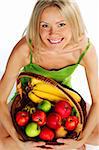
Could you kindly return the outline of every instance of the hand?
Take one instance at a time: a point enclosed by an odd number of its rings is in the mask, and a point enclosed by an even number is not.
[[[82,147],[85,142],[82,140],[76,141],[78,140],[70,139],[58,139],[57,142],[59,143],[63,143],[63,145],[51,145],[50,147],[54,150],[64,150],[62,149],[67,150],[76,149]],[[48,146],[47,144],[46,147]]]
[[[36,142],[32,141],[26,142],[18,141],[18,143],[17,143],[20,149],[21,150],[47,150],[45,149],[50,150],[51,150],[50,146],[47,146],[47,149],[45,146],[46,143],[44,142]]]

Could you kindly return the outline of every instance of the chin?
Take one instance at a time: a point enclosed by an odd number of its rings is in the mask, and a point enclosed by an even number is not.
[[[58,44],[48,44],[47,47],[51,49],[58,49],[56,48],[61,49],[63,48],[65,44],[62,42]]]

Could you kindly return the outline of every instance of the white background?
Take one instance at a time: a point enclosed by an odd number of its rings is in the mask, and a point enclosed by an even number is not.
[[[17,1],[11,0],[3,0],[1,4],[0,2],[0,71],[1,73],[4,72],[7,60],[14,46],[18,41],[20,39],[23,32],[28,23],[32,10],[36,0],[15,0]],[[98,42],[99,38],[99,0],[77,0],[78,3],[84,20],[88,30],[89,36],[93,42],[96,48],[98,57],[99,59],[99,46]],[[99,148],[93,147],[88,147],[87,150],[99,150]]]

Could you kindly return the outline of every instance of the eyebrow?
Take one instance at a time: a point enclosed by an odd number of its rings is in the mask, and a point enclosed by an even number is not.
[[[46,21],[42,21],[39,23],[43,23],[50,24],[46,22],[44,22]]]
[[[66,20],[61,20],[57,22],[55,23],[58,24],[65,21]],[[49,24],[49,23],[45,21],[41,21],[40,23],[44,23]]]

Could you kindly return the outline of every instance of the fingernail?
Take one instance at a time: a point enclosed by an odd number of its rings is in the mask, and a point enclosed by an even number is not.
[[[45,145],[45,142],[39,142],[39,144]]]
[[[58,142],[62,141],[62,139],[57,139],[57,143]]]

